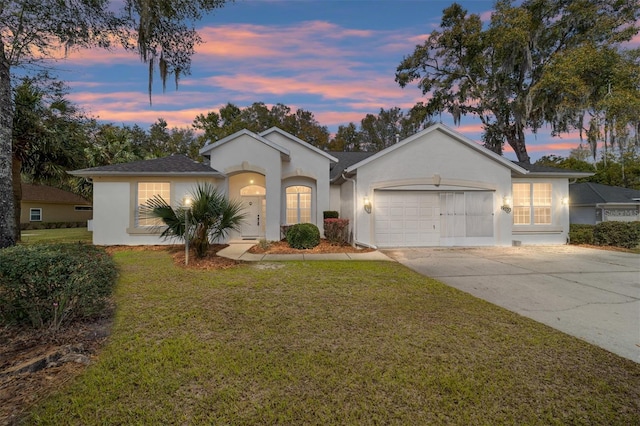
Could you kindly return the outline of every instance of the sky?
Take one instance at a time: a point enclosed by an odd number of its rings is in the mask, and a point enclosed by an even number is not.
[[[312,112],[318,122],[334,133],[339,126],[353,122],[357,124],[368,114],[378,114],[381,108],[401,107],[405,112],[418,102],[427,100],[415,84],[402,88],[395,82],[395,70],[404,57],[412,54],[416,45],[423,43],[429,33],[439,26],[442,11],[453,2],[445,0],[236,0],[203,19],[196,27],[205,43],[197,46],[190,75],[181,78],[178,91],[170,80],[164,93],[157,72],[153,86],[153,105],[148,104],[148,69],[133,52],[94,50],[74,52],[56,65],[59,77],[67,82],[71,89],[69,98],[89,114],[104,122],[132,125],[137,124],[145,128],[162,117],[172,127],[189,127],[197,115],[217,110],[230,102],[242,108],[260,101],[270,106],[280,103],[288,106],[294,111],[299,108]],[[546,128],[536,134],[527,136],[528,153],[534,161],[541,156],[552,154],[565,156],[581,142],[577,133],[552,138]],[[479,143],[482,135],[480,121],[468,116],[457,127],[450,116],[443,115],[440,121]],[[485,22],[490,17],[493,1],[463,0],[461,4],[471,13],[479,13]],[[515,156],[507,146],[504,156],[515,160]]]

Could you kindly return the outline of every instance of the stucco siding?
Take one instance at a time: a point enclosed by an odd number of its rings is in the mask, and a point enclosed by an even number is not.
[[[329,210],[333,211],[337,211],[342,216],[341,207],[341,187],[338,185],[330,185],[330,195]]]
[[[356,213],[357,217],[357,234],[360,241],[367,244],[376,245],[374,225],[375,221],[375,208],[370,213],[364,212],[363,199],[367,196],[375,207],[377,190],[386,189],[441,192],[470,191],[476,190],[491,191],[494,198],[494,245],[511,245],[511,217],[500,209],[501,200],[511,192],[511,170],[506,166],[441,132],[431,132],[358,168],[357,173]]]
[[[159,236],[159,232],[135,227],[135,216],[138,182],[168,182],[170,186],[170,203],[175,209],[181,206],[186,195],[192,195],[199,182],[210,182],[219,187],[219,182],[213,179],[198,179],[179,177],[168,178],[157,177],[113,178],[95,177],[94,182],[94,196],[93,243],[97,245],[136,245],[175,244],[179,241],[172,239],[164,239]]]
[[[351,240],[357,241],[355,216],[354,207],[354,187],[352,181],[345,181],[340,187],[340,217],[349,220],[349,231]]]
[[[308,178],[315,181],[314,185],[313,200],[314,211],[312,215],[313,221],[318,227],[322,234],[323,226],[323,212],[330,209],[330,182],[329,178],[330,160],[323,155],[308,147],[277,132],[273,132],[265,135],[265,138],[288,150],[290,154],[290,161],[282,163],[282,171],[283,187],[288,185],[296,179],[303,179]]]

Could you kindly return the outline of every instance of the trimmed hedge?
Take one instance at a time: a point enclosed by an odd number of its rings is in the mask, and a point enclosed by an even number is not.
[[[20,230],[32,230],[47,229],[70,228],[78,228],[87,227],[87,221],[80,221],[76,222],[40,222],[20,223]]]
[[[117,272],[115,264],[109,255],[102,249],[86,244],[57,244],[20,245],[0,250],[0,324],[27,324],[39,328],[45,327],[58,328],[63,322],[96,316],[102,312],[110,296],[117,277]]]
[[[324,234],[326,239],[330,242],[334,244],[347,244],[348,240],[349,220],[347,219],[330,218],[324,220]]]
[[[630,222],[609,221],[605,222],[601,222],[594,227],[593,234],[595,244],[605,246],[614,246],[626,248],[637,248],[640,244],[640,221]]]
[[[298,249],[309,249],[317,246],[320,242],[320,233],[318,228],[316,225],[309,223],[301,223],[293,225],[288,229],[286,237],[288,243],[290,247]]]
[[[323,218],[324,220],[329,219],[335,219],[339,218],[339,212],[337,211],[324,211],[323,214]]]
[[[570,244],[585,244],[594,245],[594,237],[593,232],[596,225],[584,224],[570,224],[569,239]]]

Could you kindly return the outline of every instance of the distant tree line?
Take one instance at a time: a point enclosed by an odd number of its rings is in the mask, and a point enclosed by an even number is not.
[[[638,187],[637,170],[640,127],[640,49],[626,49],[625,44],[640,32],[640,2],[633,0],[497,0],[488,23],[455,3],[443,10],[440,26],[398,64],[394,80],[403,88],[415,82],[426,98],[405,112],[395,107],[365,116],[360,122],[342,125],[333,137],[311,112],[278,104],[270,107],[258,102],[244,108],[229,103],[218,111],[198,115],[190,128],[170,128],[162,117],[147,130],[140,127],[98,123],[67,100],[64,84],[41,76],[14,81],[12,69],[53,57],[60,47],[106,48],[117,44],[138,53],[149,70],[149,88],[156,68],[164,85],[171,74],[176,81],[190,70],[190,59],[201,40],[192,25],[206,13],[225,5],[225,0],[156,0],[111,2],[106,0],[66,2],[50,0],[13,0],[0,7],[0,140],[0,248],[16,243],[16,214],[19,210],[20,180],[55,184],[88,195],[90,186],[69,178],[64,171],[183,152],[195,159],[206,141],[217,141],[243,128],[258,132],[276,126],[324,150],[378,151],[432,124],[435,117],[447,112],[458,124],[463,116],[472,115],[482,122],[484,146],[500,154],[507,143],[521,162],[530,163],[525,137],[548,125],[554,135],[577,130],[586,139],[582,151],[588,152],[591,160],[549,156],[540,161],[560,167],[590,165],[602,183]],[[114,5],[125,6],[119,13],[114,13]]]

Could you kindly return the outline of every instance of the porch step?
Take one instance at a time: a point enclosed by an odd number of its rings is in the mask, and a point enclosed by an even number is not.
[[[258,243],[259,241],[259,239],[255,238],[256,239],[252,238],[248,239],[234,239],[227,242],[227,244],[231,245],[236,244],[250,244],[254,245]]]

